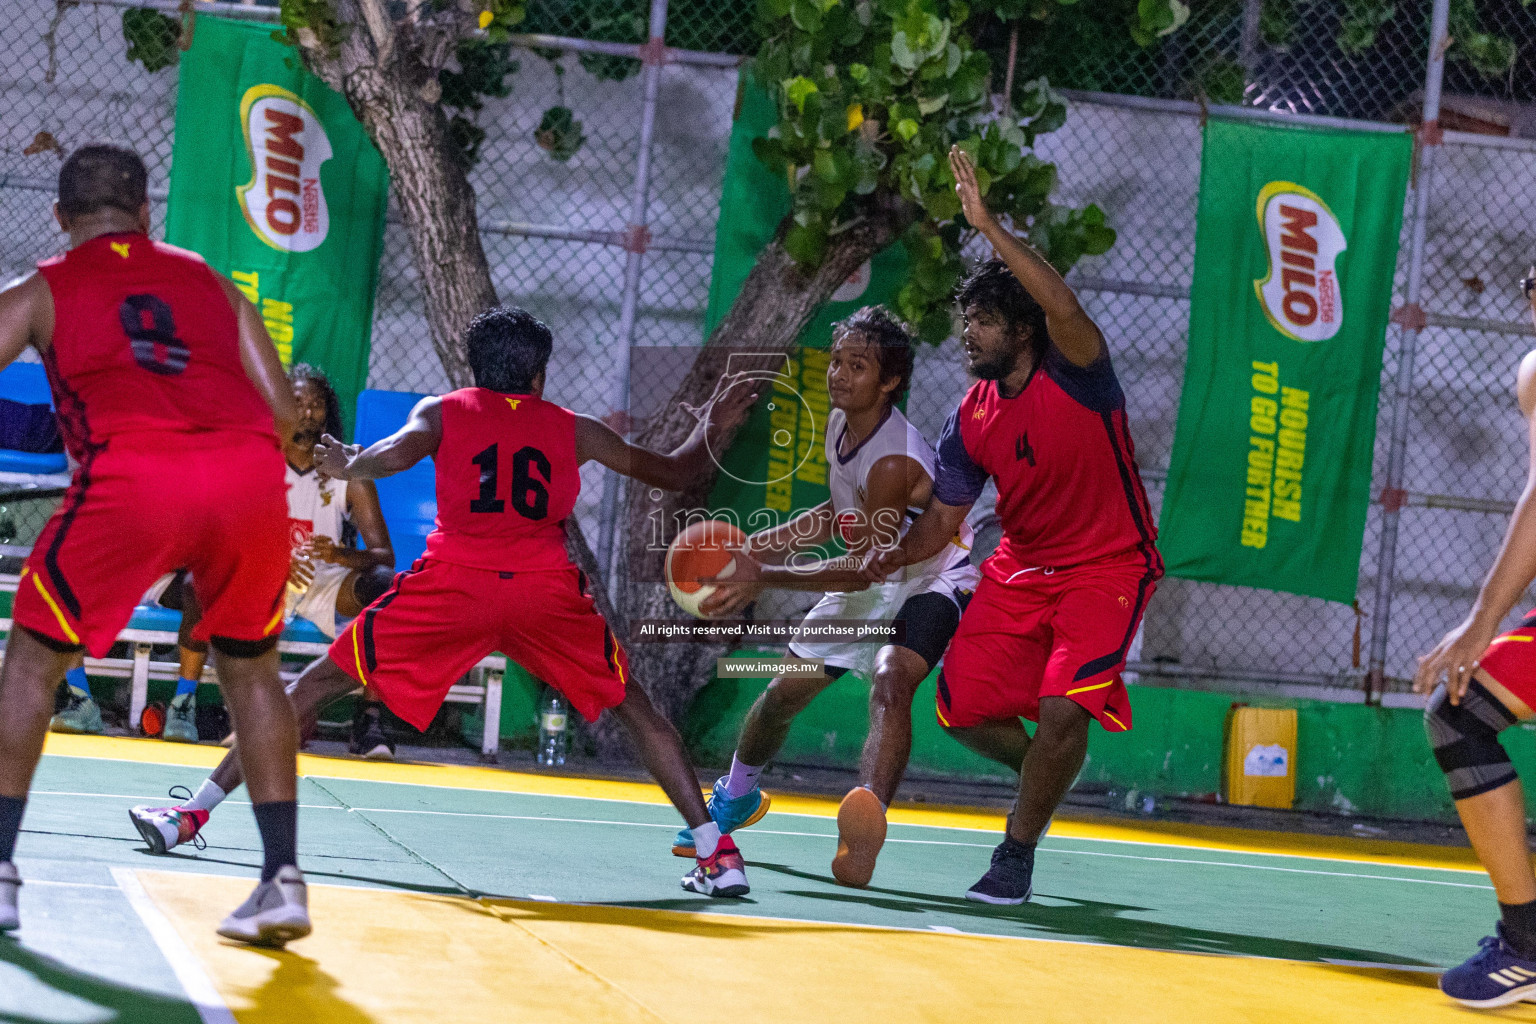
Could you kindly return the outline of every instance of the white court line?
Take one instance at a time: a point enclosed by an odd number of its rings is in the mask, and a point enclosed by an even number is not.
[[[1490,885],[1352,872],[1332,871],[1187,858],[1161,857],[1059,848],[1053,845],[1042,845],[1042,851],[1056,854],[1105,857],[1141,861],[1224,867],[1240,869],[1401,882],[1487,890],[1494,888]],[[674,829],[677,825],[639,822],[527,815],[512,815],[385,808],[359,808],[351,808],[358,813],[424,815],[483,818],[497,820],[535,821]],[[886,843],[983,848],[990,849],[994,844],[969,843],[949,841],[887,838]],[[756,834],[836,839],[837,835],[766,829],[752,827],[749,832]],[[1434,867],[1420,870],[1441,870]],[[1077,837],[1062,837],[1069,840]]]
[[[1221,853],[1239,853],[1247,856],[1329,861],[1336,863],[1350,863],[1415,870],[1457,872],[1484,875],[1484,870],[1478,867],[1416,865],[1346,856],[1329,856],[1324,854],[1233,849],[1229,847],[1137,839],[1083,836],[1057,836],[1057,840],[1108,843]],[[489,794],[514,797],[547,798],[635,804],[643,806],[670,806],[662,801],[643,801],[575,794],[531,793],[509,790],[372,779],[307,774],[301,777],[337,782],[356,782],[368,785],[398,786]],[[933,829],[997,834],[995,827],[907,822],[891,822],[894,827]],[[774,810],[770,814],[830,820],[835,818],[835,812],[824,814]],[[50,754],[45,756],[103,761],[123,761],[110,758],[83,758],[76,755]],[[186,767],[180,765],[152,762],[127,761],[122,763],[153,764],[164,767]]]
[[[119,887],[154,939],[162,954],[171,967],[189,1000],[196,1009],[204,1024],[237,1024],[236,1019],[217,991],[198,960],[185,944],[170,922],[153,902],[131,868],[112,867],[112,874]]]
[[[79,798],[119,799],[151,802],[175,799],[166,794],[151,796],[132,794],[99,793],[60,791],[32,790],[28,797],[48,796]],[[346,807],[336,804],[318,805],[298,804],[299,809],[324,810],[350,810]],[[251,806],[249,800],[227,799],[220,805]],[[160,806],[172,806],[168,804]]]

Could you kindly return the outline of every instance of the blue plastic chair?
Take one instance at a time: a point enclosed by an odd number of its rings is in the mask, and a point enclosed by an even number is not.
[[[47,405],[50,409],[54,408],[53,397],[44,368],[40,362],[15,362],[0,372],[0,398],[27,405]],[[52,474],[66,471],[68,466],[65,453],[39,453],[0,449],[0,471],[25,474]]]
[[[405,472],[376,481],[381,509],[389,529],[398,572],[408,568],[424,553],[426,537],[434,530],[436,513],[435,466],[429,457]],[[416,404],[428,395],[370,389],[360,392],[357,403],[355,442],[366,447],[398,430],[405,423]]]

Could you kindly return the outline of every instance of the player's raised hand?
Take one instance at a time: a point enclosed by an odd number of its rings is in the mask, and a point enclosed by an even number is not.
[[[702,409],[685,405],[690,413],[701,419],[707,417],[707,427],[712,436],[718,436],[733,430],[745,421],[758,397],[756,382],[743,373],[725,373],[719,379],[711,396]]]
[[[1470,619],[1449,631],[1430,653],[1420,658],[1414,681],[1414,691],[1428,695],[1444,679],[1450,701],[1454,705],[1459,703],[1479,667],[1481,658],[1494,638]]]
[[[984,204],[971,158],[957,145],[950,148],[949,159],[951,170],[956,180],[956,192],[960,200],[965,218],[974,227],[982,231],[996,220]]]
[[[327,433],[323,435],[320,441],[315,445],[313,454],[317,469],[328,477],[345,481],[351,459],[362,451],[362,445],[347,445]]]

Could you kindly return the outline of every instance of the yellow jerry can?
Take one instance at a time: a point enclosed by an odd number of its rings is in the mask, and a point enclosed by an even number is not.
[[[1297,713],[1295,709],[1260,708],[1234,704],[1228,714],[1223,779],[1227,802],[1232,804],[1290,809],[1295,798],[1295,765],[1297,741]]]

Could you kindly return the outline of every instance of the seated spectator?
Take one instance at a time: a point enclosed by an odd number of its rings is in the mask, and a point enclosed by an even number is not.
[[[294,435],[282,444],[286,461],[292,557],[284,614],[285,622],[302,616],[333,639],[339,628],[387,590],[393,578],[394,553],[372,481],[335,482],[316,471],[312,450],[324,432],[341,437],[340,404],[326,376],[315,368],[300,363],[290,373],[301,418]],[[178,640],[180,651],[180,676],[162,734],[167,741],[198,742],[195,693],[206,660],[207,645],[193,640],[190,632],[202,615],[184,571],[161,579],[145,599],[183,613]],[[101,717],[81,667],[67,674],[67,706],[52,720],[55,732],[101,732]],[[353,724],[352,751],[374,759],[393,758],[393,744],[382,731],[383,705],[366,692]],[[359,550],[353,543],[354,530],[366,547]]]

